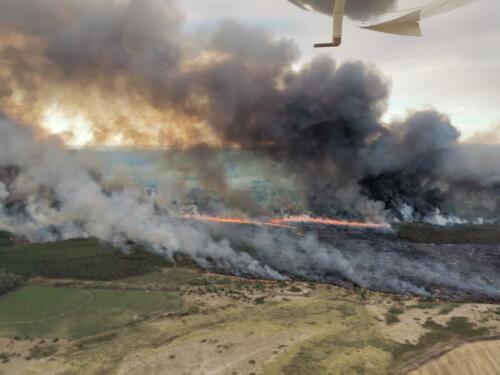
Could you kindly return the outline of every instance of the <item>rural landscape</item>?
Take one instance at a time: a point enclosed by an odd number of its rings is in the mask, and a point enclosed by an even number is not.
[[[499,375],[500,369],[500,48],[500,1],[489,0],[0,0],[0,375]]]
[[[1,282],[0,313],[0,374],[20,374],[330,374],[409,374],[413,375],[491,373],[498,370],[495,354],[499,349],[500,329],[500,306],[497,299],[449,301],[439,298],[377,292],[359,287],[342,288],[334,285],[300,281],[269,281],[236,277],[200,269],[186,259],[172,265],[162,258],[136,247],[125,253],[94,239],[73,240],[42,244],[28,244],[3,231],[0,241]],[[436,243],[443,242],[451,231],[453,242],[473,239],[478,244],[498,244],[498,230],[461,227],[449,230],[429,226],[425,232],[418,227],[401,229],[401,237],[408,238],[416,245],[431,239]]]

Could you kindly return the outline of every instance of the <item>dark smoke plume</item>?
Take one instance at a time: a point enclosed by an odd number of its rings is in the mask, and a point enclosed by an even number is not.
[[[446,116],[432,110],[415,113],[392,124],[382,123],[390,91],[388,81],[373,66],[359,62],[350,62],[338,65],[328,57],[318,57],[296,72],[292,68],[299,56],[297,47],[289,40],[275,38],[266,31],[228,21],[194,34],[183,31],[183,14],[173,0],[84,1],[80,0],[0,0],[0,22],[2,29],[0,56],[2,67],[0,80],[4,83],[0,103],[7,115],[33,123],[39,122],[45,107],[56,106],[73,113],[82,113],[90,119],[95,144],[105,144],[117,137],[132,144],[158,145],[163,141],[184,148],[199,144],[238,146],[278,162],[294,176],[300,190],[307,198],[309,210],[317,214],[336,214],[341,212],[381,219],[428,219],[458,216],[469,219],[498,217],[499,204],[500,163],[484,164],[483,159],[498,158],[498,151],[491,149],[479,155],[458,142],[459,133]],[[234,204],[245,200],[246,210],[252,204],[224,186],[224,170],[211,163],[205,181],[216,181]],[[372,2],[385,8],[391,5],[384,2]]]

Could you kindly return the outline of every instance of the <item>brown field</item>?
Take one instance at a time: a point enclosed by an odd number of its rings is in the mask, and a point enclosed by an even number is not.
[[[426,364],[419,369],[410,373],[410,375],[493,375],[500,374],[500,340],[495,341],[485,341],[467,344],[461,346]]]

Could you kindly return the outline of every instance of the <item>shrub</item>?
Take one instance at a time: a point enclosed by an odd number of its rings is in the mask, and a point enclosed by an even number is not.
[[[397,315],[393,314],[392,314],[388,312],[385,316],[385,320],[388,325],[394,324],[400,322],[400,320]]]
[[[0,295],[7,293],[21,286],[22,284],[22,279],[18,276],[10,274],[7,273],[1,270],[0,271]]]

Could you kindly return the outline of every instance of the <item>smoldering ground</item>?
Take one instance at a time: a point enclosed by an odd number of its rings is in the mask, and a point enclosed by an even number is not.
[[[433,110],[418,112],[388,124],[382,122],[390,92],[390,82],[373,65],[357,62],[338,64],[329,57],[321,56],[294,70],[300,57],[296,46],[290,40],[278,39],[266,31],[229,20],[194,33],[184,30],[184,14],[176,2],[169,0],[84,1],[80,0],[0,0],[0,108],[9,118],[32,125],[35,133],[9,120],[1,121],[1,227],[33,240],[49,240],[90,235],[125,247],[129,240],[173,258],[176,252],[191,256],[199,265],[256,277],[326,279],[321,262],[360,285],[425,293],[416,283],[406,280],[400,272],[391,271],[391,282],[364,276],[354,279],[355,262],[369,266],[358,268],[359,274],[386,267],[372,263],[371,257],[326,259],[337,250],[312,238],[305,242],[285,236],[286,240],[272,239],[257,256],[236,250],[225,236],[216,241],[208,229],[174,219],[163,197],[152,197],[133,185],[106,181],[96,167],[65,151],[57,141],[37,141],[48,134],[42,123],[47,112],[54,109],[87,118],[91,145],[114,143],[155,147],[199,148],[201,157],[192,159],[193,169],[204,172],[203,183],[216,183],[227,200],[227,208],[250,212],[257,204],[225,184],[226,176],[214,157],[210,159],[210,169],[205,166],[211,148],[227,145],[251,152],[276,165],[292,177],[298,191],[306,198],[305,210],[322,215],[335,214],[381,220],[425,220],[435,218],[497,219],[499,215],[500,160],[497,148],[473,148],[459,143],[459,132],[445,115]],[[453,283],[489,293],[488,283],[460,276],[451,268]],[[297,260],[297,265],[271,261],[266,257],[274,253]],[[69,129],[60,136],[67,141],[78,137],[78,129]],[[327,249],[309,260],[300,254],[314,253],[314,249]],[[446,264],[435,272],[448,271]],[[432,261],[422,266],[432,268]]]

